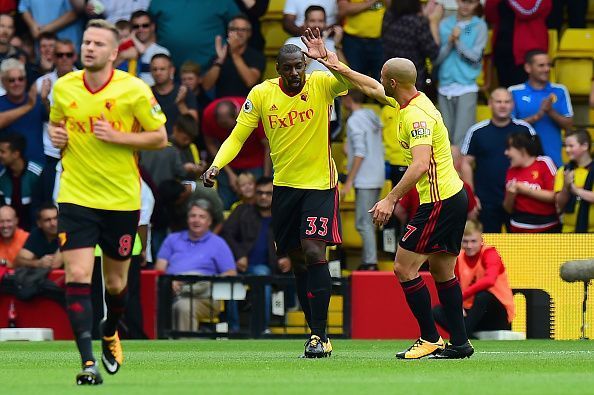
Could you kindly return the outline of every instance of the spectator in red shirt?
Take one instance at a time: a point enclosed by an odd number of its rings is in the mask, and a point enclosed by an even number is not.
[[[239,199],[237,195],[238,190],[237,177],[240,173],[249,172],[253,174],[256,179],[262,176],[271,176],[271,163],[268,142],[262,126],[259,125],[246,141],[242,149],[236,157],[229,165],[224,167],[218,178],[218,191],[226,210]],[[237,116],[246,98],[233,96],[216,99],[205,108],[202,121],[202,132],[209,155],[214,158],[224,140],[229,136],[231,131],[235,125]]]
[[[508,138],[508,144],[505,153],[510,159],[510,165],[506,177],[506,191],[503,203],[504,209],[511,215],[510,228],[511,233],[551,233],[560,231],[560,222],[555,206],[554,180],[556,172],[556,168],[551,158],[544,156],[538,156],[543,152],[538,136],[523,132],[514,132]]]
[[[477,331],[500,330],[510,330],[512,321],[515,315],[515,308],[513,300],[513,295],[504,265],[500,256],[495,248],[484,243],[482,236],[482,225],[477,220],[468,220],[466,225],[462,241],[462,250],[457,260],[455,272],[461,284],[466,331],[470,335]],[[433,310],[435,321],[447,330],[447,322],[442,306],[436,306]]]

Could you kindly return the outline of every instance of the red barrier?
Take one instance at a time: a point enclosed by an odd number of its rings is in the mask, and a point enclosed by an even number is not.
[[[51,300],[39,297],[27,302],[20,301],[9,295],[0,295],[0,327],[7,327],[8,323],[8,311],[11,300],[14,300],[17,317],[17,323],[18,327],[33,327],[52,328],[54,332],[54,339],[61,340],[73,339],[73,335],[66,312],[59,304]],[[156,319],[157,299],[157,279],[159,272],[154,270],[141,271],[141,301],[143,317],[143,326],[145,334],[152,339],[156,339],[157,327]],[[50,275],[50,279],[59,283],[63,283],[64,270],[54,270]]]
[[[355,271],[352,275],[351,284],[351,316],[352,320],[351,327],[352,338],[359,339],[417,339],[420,335],[418,325],[406,302],[405,296],[394,274],[390,272]],[[429,288],[433,305],[439,304],[437,292],[431,275],[427,272],[420,273]],[[438,328],[442,337],[449,337],[444,330]]]

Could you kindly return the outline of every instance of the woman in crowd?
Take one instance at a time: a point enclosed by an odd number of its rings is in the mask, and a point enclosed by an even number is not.
[[[570,160],[569,163],[559,168],[555,180],[555,198],[558,210],[562,215],[563,233],[589,233],[594,232],[594,211],[591,204],[594,200],[593,186],[594,182],[594,174],[592,170],[591,137],[587,130],[580,129],[567,132],[565,140],[565,150]]]
[[[510,230],[513,233],[551,233],[560,231],[560,224],[555,205],[555,194],[553,190],[556,170],[555,165],[549,157],[541,156],[542,147],[538,136],[525,132],[513,132],[508,138],[505,153],[510,160],[510,165],[506,177],[506,191],[503,205],[505,210],[511,215]]]
[[[184,231],[171,233],[164,241],[159,251],[155,269],[164,271],[168,274],[188,274],[210,276],[216,275],[227,276],[237,276],[234,257],[227,243],[220,237],[211,232],[210,228],[213,222],[213,206],[207,199],[199,199],[189,202],[187,217],[188,230]],[[176,299],[173,305],[173,309],[179,331],[197,331],[200,320],[211,317],[217,317],[221,310],[221,301],[212,300],[210,290],[210,282],[201,282],[190,284],[175,280],[172,285]]]

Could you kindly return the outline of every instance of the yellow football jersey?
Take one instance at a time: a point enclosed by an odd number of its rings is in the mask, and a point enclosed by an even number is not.
[[[296,188],[324,190],[336,187],[337,175],[336,167],[331,155],[329,127],[331,108],[335,97],[346,94],[347,87],[327,72],[316,71],[306,77],[305,85],[299,93],[292,95],[282,89],[282,79],[269,79],[254,87],[249,94],[237,119],[238,124],[254,129],[261,120],[270,145],[271,157],[274,169],[274,184]]]
[[[579,212],[579,208],[582,203],[582,200],[577,200],[574,211],[571,213],[562,212],[562,221],[563,225],[562,230],[563,233],[575,233],[575,229],[577,222],[577,213]],[[574,183],[577,187],[582,188],[584,187],[588,173],[588,169],[581,167],[576,167],[574,170]],[[565,166],[561,166],[557,171],[555,179],[554,190],[555,192],[559,192],[563,189],[564,183],[564,176]],[[588,216],[589,220],[588,224],[589,226],[588,233],[594,233],[594,205],[590,204]]]
[[[53,88],[53,102],[50,113],[50,120],[55,123],[64,122],[68,135],[68,142],[62,153],[63,172],[61,176],[58,203],[71,203],[91,208],[122,211],[138,210],[140,206],[140,179],[135,152],[131,147],[103,142],[95,137],[93,133],[94,122],[103,116],[116,130],[126,133],[137,133],[143,130],[155,130],[165,123],[166,119],[150,89],[143,81],[122,71],[114,70],[108,83],[97,91],[90,91],[84,80],[84,70],[69,73],[57,81]]]
[[[400,107],[397,131],[397,138],[402,147],[407,166],[412,162],[411,148],[418,145],[430,145],[432,149],[429,170],[419,180],[416,186],[419,191],[420,204],[444,200],[458,193],[463,188],[463,183],[454,167],[447,129],[439,112],[425,94],[419,92],[405,105]],[[395,107],[399,104],[392,98],[388,98],[390,106]]]

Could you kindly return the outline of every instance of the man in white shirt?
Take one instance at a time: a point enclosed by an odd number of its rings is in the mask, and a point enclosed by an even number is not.
[[[286,0],[283,12],[283,27],[286,32],[293,36],[300,36],[305,32],[304,22],[306,9],[313,5],[317,5],[323,7],[327,16],[326,20],[328,25],[333,25],[337,23],[338,8],[336,0]]]

